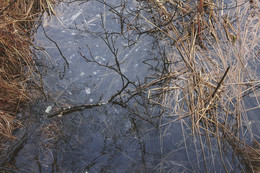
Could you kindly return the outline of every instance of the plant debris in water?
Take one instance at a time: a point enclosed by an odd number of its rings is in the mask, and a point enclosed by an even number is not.
[[[44,11],[52,12],[51,4],[54,3],[47,0],[0,0],[0,76],[0,142],[3,138],[10,139],[16,139],[12,134],[13,130],[20,126],[20,123],[14,119],[16,119],[16,114],[22,110],[20,108],[23,103],[28,103],[33,95],[28,86],[34,81],[36,85],[35,79],[36,71],[34,64],[33,55],[31,51],[33,31],[35,30],[35,23],[39,18],[38,16]]]
[[[89,50],[90,58],[81,53],[79,54],[89,63],[93,63],[111,70],[120,75],[122,82],[122,89],[113,95],[107,102],[87,105],[81,105],[64,108],[47,115],[47,119],[57,116],[61,118],[63,114],[112,103],[124,106],[136,95],[142,96],[147,93],[146,101],[161,106],[166,110],[157,118],[167,119],[167,122],[163,121],[158,127],[162,129],[169,126],[174,122],[179,121],[183,129],[184,144],[188,135],[187,131],[191,132],[195,141],[200,141],[194,145],[203,152],[195,151],[196,155],[203,155],[205,171],[210,172],[206,152],[213,157],[216,153],[214,147],[218,147],[219,156],[226,172],[233,170],[224,156],[228,148],[232,148],[234,153],[245,166],[247,171],[256,172],[260,171],[260,150],[257,135],[246,133],[250,127],[247,113],[252,110],[260,108],[257,92],[260,82],[257,70],[259,63],[259,24],[259,9],[257,1],[235,1],[226,4],[222,1],[205,0],[191,1],[159,0],[149,0],[147,1],[139,1],[140,9],[150,11],[145,17],[140,11],[131,21],[124,23],[123,16],[105,1],[99,1],[112,9],[121,19],[121,34],[131,31],[137,32],[139,35],[146,34],[154,35],[162,44],[170,46],[165,53],[166,57],[164,64],[165,70],[158,69],[161,73],[155,80],[138,85],[134,84],[124,75],[113,40],[113,33],[108,33],[103,23],[101,25],[104,30],[103,40],[110,49],[115,61],[113,65],[100,63],[93,57],[90,49],[87,44],[86,50]],[[0,47],[1,59],[1,82],[6,89],[0,92],[2,96],[0,104],[2,111],[0,112],[2,116],[0,129],[4,136],[10,137],[15,126],[12,122],[14,118],[8,114],[17,112],[17,107],[13,111],[14,106],[29,99],[25,85],[32,72],[33,61],[28,51],[30,44],[30,35],[28,29],[33,28],[32,22],[23,22],[36,19],[29,12],[36,4],[38,8],[48,9],[49,13],[54,13],[49,1],[35,3],[25,3],[13,1],[5,4],[0,16],[2,21],[6,20],[0,27],[3,28]],[[23,20],[10,20],[7,16],[13,13],[7,10],[18,3],[23,4],[24,14],[14,14]],[[244,102],[249,95],[253,95],[257,106],[249,109]],[[147,23],[146,27],[135,26],[135,20],[141,19]],[[145,118],[137,114],[137,117],[152,124],[151,117]],[[60,132],[58,126],[54,123],[47,127]],[[134,86],[136,90],[128,91],[130,85]],[[86,87],[85,94],[91,94],[90,90]],[[129,99],[121,99],[128,94]],[[45,113],[50,113],[50,106]],[[24,64],[28,67],[24,72]],[[132,124],[137,126],[134,119]],[[124,24],[128,26],[124,31]],[[5,57],[9,57],[6,61]]]
[[[249,109],[244,104],[245,97],[250,93],[254,93],[259,87],[259,72],[254,72],[259,64],[259,58],[256,57],[259,46],[259,13],[256,1],[248,1],[242,2],[234,1],[225,5],[222,1],[209,1],[203,0],[195,1],[153,0],[155,1],[149,1],[159,17],[152,14],[148,17],[143,17],[147,22],[152,23],[154,29],[164,33],[165,37],[163,41],[168,44],[172,44],[172,50],[170,50],[167,57],[169,62],[174,62],[169,65],[168,71],[161,80],[166,81],[164,86],[157,88],[150,89],[149,94],[150,100],[165,107],[169,110],[165,115],[172,117],[179,121],[188,118],[191,120],[190,128],[194,136],[200,140],[200,142],[207,172],[207,168],[204,144],[206,142],[209,147],[209,152],[213,153],[212,148],[212,136],[216,139],[223,165],[228,173],[229,171],[228,166],[223,157],[224,151],[223,144],[228,144],[247,166],[250,171],[258,172],[260,168],[260,152],[259,148],[252,145],[257,138],[253,137],[248,141],[246,130],[249,126],[247,116],[247,112],[253,109],[260,109],[259,98],[255,96],[255,101],[258,103],[256,107]],[[152,96],[157,93],[161,93],[157,100]],[[154,18],[159,20],[153,21]]]

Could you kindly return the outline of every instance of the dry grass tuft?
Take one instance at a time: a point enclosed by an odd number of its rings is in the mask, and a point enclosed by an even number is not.
[[[216,139],[225,170],[229,172],[223,157],[223,144],[228,143],[236,152],[243,162],[247,164],[251,170],[257,172],[260,168],[260,150],[252,146],[253,136],[250,140],[246,139],[246,130],[250,127],[247,112],[251,110],[260,108],[259,97],[257,93],[260,84],[259,73],[259,49],[260,31],[259,13],[257,3],[253,1],[225,4],[220,1],[206,0],[193,1],[157,0],[150,0],[150,2],[162,20],[152,25],[165,34],[163,41],[173,46],[168,53],[168,61],[170,65],[169,73],[162,77],[160,80],[166,81],[166,85],[161,88],[154,88],[148,91],[148,96],[151,101],[164,106],[168,109],[167,117],[176,118],[172,121],[188,119],[191,121],[190,128],[194,136],[198,137],[201,147],[204,160],[206,160],[202,138],[206,139],[208,145],[212,153],[211,142],[212,136]],[[251,108],[246,107],[244,101],[249,94],[253,96],[258,106]],[[226,6],[235,8],[221,10]],[[145,18],[149,23],[153,23],[149,19]],[[152,97],[159,94],[160,92],[160,97]],[[171,122],[161,125],[164,126],[171,123]]]
[[[246,169],[250,172],[259,172],[260,170],[260,158],[259,154],[256,153],[260,153],[260,146],[258,142],[258,146],[255,146],[255,151],[248,150],[247,148],[239,148],[235,149],[236,154],[240,156],[243,159],[240,161],[246,165]]]
[[[9,115],[8,114],[3,112],[2,110],[0,113],[1,118],[0,116],[0,135],[6,137],[6,138],[17,139],[12,135],[12,131],[18,126],[18,124],[14,122],[14,118],[15,119],[13,116]]]
[[[30,100],[30,95],[27,90],[28,88],[27,82],[32,80],[32,75],[34,72],[34,63],[31,52],[30,47],[32,44],[31,40],[32,30],[35,26],[35,23],[38,19],[39,14],[43,11],[47,11],[53,13],[53,10],[51,4],[54,2],[47,0],[15,0],[11,1],[7,0],[0,0],[1,7],[0,8],[0,110],[1,114],[0,119],[0,132],[2,136],[14,139],[12,135],[12,131],[16,126],[14,122],[15,116],[21,104]]]

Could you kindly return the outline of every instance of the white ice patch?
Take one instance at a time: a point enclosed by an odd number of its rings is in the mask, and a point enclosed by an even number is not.
[[[122,70],[122,73],[125,73],[127,70],[124,68],[120,70]]]
[[[91,94],[91,92],[90,88],[85,88],[86,95],[87,94]]]
[[[119,114],[119,111],[116,109],[114,109],[117,114]]]
[[[50,113],[51,109],[52,111],[52,106],[48,106],[45,111],[46,113]]]
[[[132,125],[130,121],[128,120],[126,120],[124,125],[125,125],[126,130],[130,130]]]
[[[72,16],[71,19],[73,22],[82,12],[81,11],[77,13]]]
[[[95,75],[99,73],[101,71],[99,70],[95,71],[93,71],[94,76]]]

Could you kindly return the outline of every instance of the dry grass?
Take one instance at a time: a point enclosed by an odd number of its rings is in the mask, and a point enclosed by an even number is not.
[[[0,110],[1,114],[0,119],[0,132],[1,136],[13,139],[12,130],[16,127],[14,122],[15,116],[18,111],[21,104],[30,100],[30,95],[27,90],[28,88],[27,82],[31,80],[34,72],[34,63],[30,49],[31,44],[32,46],[31,38],[35,23],[38,19],[39,14],[43,11],[53,12],[51,5],[52,2],[48,0],[0,0],[1,7],[0,8]]]
[[[259,32],[260,28],[259,15],[257,1],[235,1],[231,4],[223,4],[219,1],[207,0],[194,1],[156,0],[149,1],[161,17],[161,27],[157,28],[167,36],[161,41],[172,45],[172,49],[168,53],[168,61],[171,65],[168,73],[159,80],[167,81],[167,84],[161,88],[154,88],[149,91],[148,96],[150,100],[167,108],[169,113],[165,116],[175,118],[172,122],[189,118],[191,123],[189,126],[194,136],[200,141],[202,153],[205,161],[205,150],[202,138],[206,139],[208,145],[212,153],[212,136],[216,139],[225,170],[229,172],[223,157],[223,144],[225,143],[230,145],[246,165],[249,170],[257,172],[260,168],[260,150],[252,145],[253,137],[249,141],[245,139],[245,132],[250,126],[246,115],[249,110],[260,108],[259,98],[256,93],[260,83],[259,74],[259,50],[260,36]],[[248,109],[244,103],[244,98],[250,93],[255,96],[256,107]],[[224,5],[235,8],[223,10]],[[158,95],[159,92],[161,97],[153,98],[153,95]],[[164,126],[170,124],[171,122],[161,125]],[[145,18],[150,24],[149,18]],[[153,24],[156,28],[158,24]]]

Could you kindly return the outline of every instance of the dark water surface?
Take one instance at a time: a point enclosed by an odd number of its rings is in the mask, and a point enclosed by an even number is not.
[[[129,1],[124,3],[120,0],[109,0],[102,3],[98,1],[93,1],[61,3],[56,7],[57,17],[45,15],[36,35],[36,42],[46,50],[46,54],[37,51],[39,69],[43,75],[45,90],[49,98],[41,100],[33,105],[30,117],[23,130],[25,134],[29,134],[23,146],[12,163],[20,172],[100,172],[205,172],[205,168],[200,143],[190,135],[189,120],[174,121],[169,117],[163,116],[163,108],[148,101],[146,91],[135,95],[129,99],[131,94],[127,94],[128,90],[134,92],[135,87],[146,82],[163,73],[166,45],[151,35],[145,34],[137,34],[136,30],[127,28],[132,26],[122,25],[122,19],[127,23],[133,22],[140,32],[150,26],[142,17],[136,15],[137,11],[146,17],[150,14],[139,10],[140,4],[136,1]],[[205,150],[208,172],[224,172],[216,142],[212,139],[212,150]],[[67,108],[74,105],[86,105],[102,103],[101,106],[85,109],[49,119],[43,118],[48,114],[56,111],[61,108]],[[229,172],[240,172],[237,160],[227,151],[226,161]],[[129,100],[125,105],[107,103],[111,97],[121,90],[125,85],[124,94],[120,100]],[[125,78],[118,74],[124,74]],[[131,83],[126,86],[127,81]],[[208,148],[206,142],[204,147]]]

